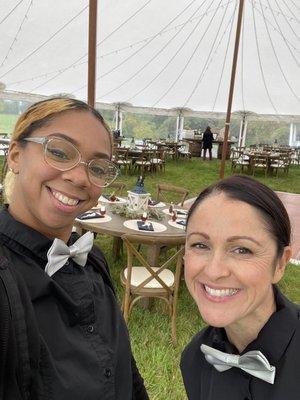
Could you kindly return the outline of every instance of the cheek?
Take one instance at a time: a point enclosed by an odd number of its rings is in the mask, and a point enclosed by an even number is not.
[[[185,278],[187,283],[191,282],[194,278],[198,276],[199,272],[200,274],[202,270],[202,264],[200,259],[196,256],[191,253],[187,252],[185,255],[184,262],[184,266]]]

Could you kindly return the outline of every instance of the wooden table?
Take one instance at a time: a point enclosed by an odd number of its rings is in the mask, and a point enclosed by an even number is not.
[[[178,238],[185,237],[186,234],[184,229],[174,227],[168,224],[169,217],[166,213],[161,221],[153,220],[164,225],[168,228],[162,232],[150,232],[136,231],[125,227],[123,224],[128,219],[116,214],[112,214],[111,209],[111,205],[106,204],[107,215],[111,216],[112,220],[108,222],[94,223],[87,221],[89,220],[84,221],[76,220],[74,226],[81,231],[91,231],[97,233],[110,235],[115,238],[113,246],[113,253],[116,258],[120,256],[120,251],[122,243],[121,235],[126,234],[136,234],[156,236],[158,239],[163,237]],[[160,246],[156,245],[148,250],[147,259],[150,265],[156,266],[160,251]],[[166,204],[166,207],[159,208],[162,210],[169,207]],[[175,207],[180,209],[183,207]]]

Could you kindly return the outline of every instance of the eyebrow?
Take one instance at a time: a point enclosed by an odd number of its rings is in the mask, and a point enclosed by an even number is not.
[[[56,132],[54,133],[49,136],[53,136],[61,138],[66,140],[72,143],[74,146],[79,147],[79,143],[75,140],[69,136],[65,134],[58,132]],[[110,157],[108,154],[100,152],[96,152],[94,153],[93,154],[93,158],[110,159]]]
[[[238,236],[233,236],[229,237],[226,241],[230,243],[231,242],[233,242],[237,240],[242,239],[248,240],[253,242],[259,246],[261,246],[261,245],[258,241],[251,237],[243,235],[241,236],[236,235]],[[206,239],[208,240],[211,238],[206,233],[202,232],[193,232],[186,236],[188,240],[191,236],[202,236]]]

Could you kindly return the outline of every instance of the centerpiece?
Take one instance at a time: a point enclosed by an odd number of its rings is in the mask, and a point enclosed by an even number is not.
[[[143,176],[139,176],[136,184],[132,191],[128,191],[128,209],[134,211],[140,211],[142,212],[147,210],[148,208],[148,202],[150,197],[150,193],[146,192],[144,188],[144,178]]]

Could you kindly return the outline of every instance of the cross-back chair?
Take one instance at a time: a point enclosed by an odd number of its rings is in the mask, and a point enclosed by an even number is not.
[[[113,193],[117,196],[121,196],[125,188],[125,184],[121,182],[112,182],[105,190],[105,192],[115,192]]]
[[[127,172],[127,171],[131,169],[132,162],[128,157],[128,149],[124,148],[115,148],[114,151],[114,163],[121,169],[123,168],[125,172],[126,174]]]
[[[168,184],[157,184],[157,201],[173,202],[179,205],[183,206],[183,204],[189,193],[189,190],[188,190],[184,188]]]
[[[153,236],[143,235],[123,235],[122,238],[127,250],[127,266],[121,273],[121,282],[125,289],[122,308],[125,321],[128,321],[133,306],[140,300],[144,298],[157,298],[161,299],[167,304],[171,323],[172,341],[175,346],[177,344],[176,329],[176,313],[179,288],[185,239],[183,238],[158,238]],[[152,266],[141,253],[139,249],[139,245],[148,246],[154,246],[158,245],[174,247],[176,252],[167,260],[163,261],[159,265]]]

